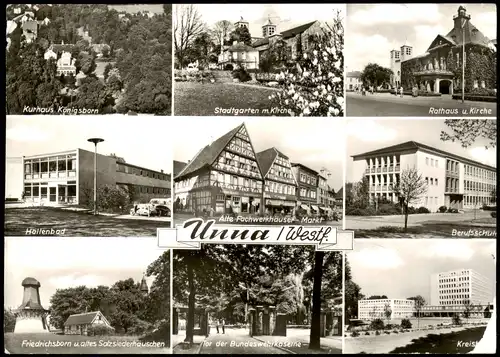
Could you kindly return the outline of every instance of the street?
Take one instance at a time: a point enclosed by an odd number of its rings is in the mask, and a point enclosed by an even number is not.
[[[426,116],[447,117],[451,116],[484,117],[496,117],[497,111],[495,102],[488,102],[466,101],[463,105],[460,100],[454,100],[450,96],[444,95],[440,97],[414,97],[406,95],[402,98],[388,93],[379,93],[362,95],[357,93],[347,92],[346,110],[347,116],[358,116],[362,117],[367,116]],[[438,115],[438,111],[442,109]]]

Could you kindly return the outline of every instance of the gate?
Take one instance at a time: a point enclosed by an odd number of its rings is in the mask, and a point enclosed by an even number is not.
[[[262,322],[262,335],[269,335],[271,334],[270,329],[270,314],[268,313],[263,313]]]
[[[276,327],[274,333],[275,336],[286,336],[286,329],[287,319],[287,315],[278,313],[276,317]]]

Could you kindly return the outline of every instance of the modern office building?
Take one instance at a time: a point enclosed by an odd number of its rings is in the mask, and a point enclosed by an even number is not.
[[[493,293],[494,289],[491,281],[477,272],[471,269],[462,269],[434,274],[431,277],[431,294],[430,305],[443,306],[463,305],[467,303],[486,306],[492,303],[494,295]]]
[[[318,172],[302,164],[298,163],[292,163],[292,169],[297,180],[298,185],[297,198],[297,206],[300,207],[308,212],[308,214],[318,214],[320,213],[317,201],[318,176],[319,174]]]
[[[435,212],[442,206],[460,209],[478,207],[484,204],[490,204],[496,201],[496,168],[464,157],[413,141],[407,142],[352,156],[353,160],[353,176],[356,181],[361,180],[364,174],[369,178],[370,199],[383,198],[395,202],[399,201],[393,189],[395,184],[399,183],[402,170],[416,168],[427,183],[427,193],[410,205],[417,207],[422,206],[427,207],[431,212]]]
[[[399,319],[412,317],[415,310],[415,301],[406,299],[364,299],[358,301],[358,318],[364,320],[383,319]],[[385,313],[390,311],[389,318]]]
[[[292,170],[290,161],[288,156],[287,156],[277,149],[273,147],[256,154],[257,160],[261,169],[265,184],[265,192],[264,192],[266,212],[271,213],[284,211],[285,214],[293,213],[296,205],[296,197],[298,184]]]
[[[179,199],[185,209],[197,212],[209,211],[213,209],[215,213],[254,213],[259,212],[263,190],[263,177],[256,156],[254,148],[244,123],[243,123],[200,150],[196,155],[182,170],[174,179],[175,185],[174,202]]]
[[[24,177],[24,197],[26,202],[46,204],[84,204],[93,199],[94,171],[94,153],[80,148],[68,151],[23,157]],[[97,182],[98,188],[105,185],[110,185],[125,188],[134,202],[146,202],[153,198],[166,198],[171,197],[171,175],[166,173],[145,168],[127,163],[122,159],[112,156],[97,154]]]

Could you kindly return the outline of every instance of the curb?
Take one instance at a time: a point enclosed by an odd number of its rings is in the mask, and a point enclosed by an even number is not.
[[[195,353],[196,354],[200,354],[202,348],[206,339],[207,339],[206,335],[205,338],[203,340],[200,344],[200,345]]]
[[[289,354],[297,354],[297,353],[287,349],[283,347],[273,346],[271,347],[276,348],[283,351],[288,353]],[[260,342],[264,343],[269,344],[268,342],[260,339],[253,336],[250,338],[252,338]]]

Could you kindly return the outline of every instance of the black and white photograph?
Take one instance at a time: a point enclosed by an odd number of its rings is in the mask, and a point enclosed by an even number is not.
[[[172,151],[165,118],[153,116],[110,116],[104,120],[97,116],[8,116],[6,125],[5,236],[81,236],[134,237],[155,236],[157,228],[170,228],[172,216]]]
[[[405,354],[425,353],[445,354],[496,353],[496,241],[482,239],[474,240],[415,240],[411,239],[393,240],[378,239],[374,240],[357,239],[354,250],[346,253],[345,262],[346,279],[345,288],[345,323],[344,354]]]
[[[154,238],[143,239],[119,238],[112,240],[105,238],[97,238],[91,242],[86,238],[81,238],[17,237],[5,239],[4,308],[4,353],[15,354],[115,354],[125,353],[168,354],[170,349],[170,252],[158,248]]]
[[[496,117],[497,83],[497,12],[495,4],[470,3],[465,5],[453,4],[348,4],[346,20],[346,116],[360,117],[365,116],[397,116],[486,117]]]
[[[193,217],[204,217],[231,224],[325,224],[342,228],[344,155],[345,151],[345,124],[343,120],[335,121],[323,118],[312,121],[296,118],[288,120],[286,124],[280,119],[262,118],[236,118],[224,117],[210,122],[203,118],[194,118],[178,123],[175,129],[184,134],[173,137],[174,175],[173,205],[175,226]]]
[[[497,190],[497,119],[413,119],[405,120],[379,119],[362,119],[350,120],[347,127],[346,200],[345,222],[347,229],[354,230],[357,238],[496,238]]]
[[[132,114],[171,115],[172,109],[172,4],[136,4],[118,5],[96,4],[9,4],[6,9],[7,33],[6,68],[6,114],[11,115],[99,115],[116,113]]]
[[[343,54],[344,40],[345,4],[184,4],[173,6],[174,33],[174,112],[176,116],[308,116],[324,117],[329,116],[344,117],[344,59]]]
[[[173,312],[172,345],[174,354],[319,354],[342,354],[342,308],[343,252],[314,251],[314,247],[282,245],[203,244],[200,250],[173,250]]]

